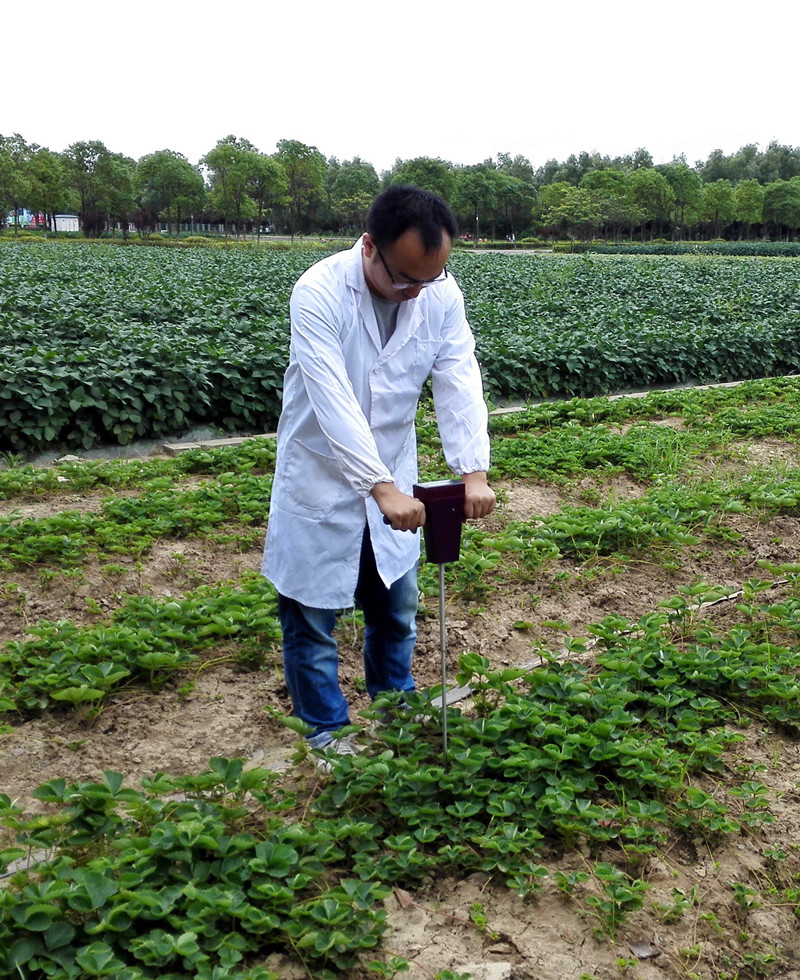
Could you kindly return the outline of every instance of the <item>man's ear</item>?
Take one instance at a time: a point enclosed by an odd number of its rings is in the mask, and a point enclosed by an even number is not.
[[[371,258],[374,252],[376,247],[371,235],[368,232],[363,234],[362,244],[362,248],[367,258]]]

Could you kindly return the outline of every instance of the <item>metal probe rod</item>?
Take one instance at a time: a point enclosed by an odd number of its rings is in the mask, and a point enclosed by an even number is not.
[[[439,614],[440,636],[441,665],[442,677],[441,704],[442,748],[443,769],[447,767],[447,750],[448,744],[447,725],[446,650],[445,602],[444,575],[445,570],[444,563],[440,563],[438,567],[439,571]]]
[[[439,568],[439,616],[442,678],[441,693],[442,758],[443,768],[447,766],[448,737],[447,732],[447,680],[444,566],[447,562],[458,561],[459,555],[462,522],[464,518],[465,485],[462,480],[443,480],[413,485],[414,498],[421,500],[425,507],[425,521],[423,527],[426,557],[429,562],[437,564]]]

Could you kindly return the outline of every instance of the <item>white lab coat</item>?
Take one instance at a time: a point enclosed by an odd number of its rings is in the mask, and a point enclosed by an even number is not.
[[[362,240],[350,249],[322,260],[301,275],[292,292],[290,358],[284,381],[283,407],[278,429],[277,458],[262,571],[280,593],[316,608],[347,608],[353,604],[363,530],[368,521],[379,574],[387,586],[405,574],[420,558],[420,533],[394,531],[386,525],[370,491],[376,482],[393,481],[402,492],[410,493],[418,475],[414,422],[421,386],[431,374],[435,408],[446,461],[456,475],[489,469],[487,415],[472,334],[466,319],[462,294],[452,277],[422,290],[417,298],[400,303],[396,330],[384,349],[362,267]]]

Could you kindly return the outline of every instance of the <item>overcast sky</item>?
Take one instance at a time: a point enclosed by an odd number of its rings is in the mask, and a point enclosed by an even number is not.
[[[400,159],[426,155],[470,165],[504,152],[526,155],[535,166],[585,150],[615,157],[645,146],[658,164],[684,152],[690,165],[718,147],[729,154],[746,143],[800,145],[800,119],[795,38],[800,15],[795,0],[776,0],[763,6],[725,0],[672,0],[667,5],[640,0],[407,0],[403,3],[380,0],[136,0],[8,0],[4,7],[0,134],[15,133],[57,151],[78,140],[100,139],[111,150],[137,158],[164,147],[183,153],[193,164],[227,134],[244,137],[269,154],[280,139],[298,139],[341,161],[359,155],[381,171]]]

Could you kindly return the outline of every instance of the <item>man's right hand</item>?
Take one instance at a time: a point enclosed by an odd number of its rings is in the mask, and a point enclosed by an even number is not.
[[[415,498],[402,492],[392,483],[378,483],[373,486],[371,493],[384,517],[394,530],[409,531],[415,531],[425,524],[425,508],[423,503]]]

